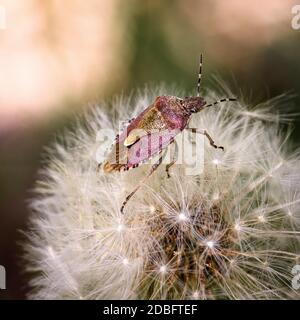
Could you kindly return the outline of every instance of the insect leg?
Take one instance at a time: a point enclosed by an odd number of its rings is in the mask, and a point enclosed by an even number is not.
[[[166,169],[167,177],[170,178],[169,169],[176,163],[178,156],[178,148],[177,144],[175,140],[173,140],[173,142],[175,146],[174,154],[173,155],[173,159],[170,163],[166,165]]]
[[[149,172],[146,176],[132,192],[127,196],[122,205],[120,211],[123,215],[124,211],[124,208],[127,203],[129,200],[138,190],[148,178],[152,175],[162,162],[163,158],[166,153],[167,149],[164,154],[161,154],[159,158],[157,163],[153,164]]]
[[[202,135],[206,136],[209,141],[210,145],[214,147],[215,148],[219,148],[223,150],[224,152],[224,147],[222,146],[217,146],[214,142],[214,141],[207,131],[204,129],[202,130],[194,128],[189,128],[189,130],[190,130],[194,133],[202,134]]]

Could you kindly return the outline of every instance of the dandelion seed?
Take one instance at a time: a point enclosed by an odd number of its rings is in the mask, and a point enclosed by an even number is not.
[[[50,246],[47,247],[47,251],[49,254],[49,255],[53,260],[55,258],[55,254],[53,248]]]
[[[241,231],[241,226],[239,222],[236,222],[234,226],[234,228],[237,232]]]
[[[185,213],[181,212],[180,214],[179,212],[178,219],[180,222],[187,221],[188,219],[187,215]]]
[[[268,261],[264,261],[263,264],[263,266],[266,271],[270,271],[271,269],[269,264]]]
[[[213,161],[213,164],[218,165],[220,164],[220,160],[218,159],[213,159],[212,163]]]
[[[154,213],[156,210],[155,206],[151,205],[150,207],[149,205],[149,211],[152,213]]]
[[[175,256],[180,257],[182,253],[181,251],[174,251],[173,254]]]
[[[123,231],[125,228],[125,226],[123,224],[119,224],[116,228],[117,232],[119,232],[119,233]]]
[[[213,200],[219,200],[220,195],[218,194],[220,193],[215,193],[213,196]]]
[[[167,266],[163,265],[159,268],[159,272],[163,274],[167,272]]]
[[[207,241],[206,242],[206,246],[211,249],[213,249],[215,246],[215,242],[211,240]]]

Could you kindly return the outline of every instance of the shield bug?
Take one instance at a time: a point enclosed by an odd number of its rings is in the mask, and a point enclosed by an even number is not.
[[[152,165],[150,171],[145,177],[126,198],[123,203],[120,210],[123,213],[125,205],[141,186],[144,181],[153,174],[162,162],[163,156],[162,152],[173,142],[175,137],[186,128],[200,134],[206,136],[211,146],[215,148],[225,149],[215,144],[214,141],[206,130],[202,130],[187,128],[189,120],[192,114],[199,112],[207,108],[222,102],[233,101],[237,100],[234,98],[224,98],[209,104],[200,95],[200,88],[202,73],[202,55],[200,55],[199,69],[197,85],[197,96],[181,98],[174,96],[158,96],[152,104],[139,114],[136,118],[132,119],[121,133],[117,135],[111,151],[103,162],[99,165],[105,173],[124,171],[134,168],[147,161],[154,156],[159,155],[158,161]],[[175,157],[165,168],[169,177],[169,168],[176,162],[176,148],[175,151]]]

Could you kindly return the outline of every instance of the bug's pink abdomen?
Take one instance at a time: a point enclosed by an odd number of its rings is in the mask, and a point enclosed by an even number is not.
[[[128,158],[127,163],[127,167],[130,168],[135,166],[141,163],[145,162],[156,155],[170,144],[171,142],[180,131],[180,130],[172,129],[174,130],[165,130],[148,135],[143,137],[137,142],[129,148],[128,147],[127,154]]]

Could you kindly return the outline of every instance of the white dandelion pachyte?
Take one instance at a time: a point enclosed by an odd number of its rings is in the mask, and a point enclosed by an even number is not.
[[[300,246],[300,173],[299,152],[288,152],[287,134],[280,130],[280,117],[274,112],[281,100],[272,100],[249,111],[242,102],[211,107],[193,116],[190,126],[207,130],[218,144],[225,147],[225,152],[213,148],[205,141],[205,157],[203,174],[197,175],[185,175],[184,165],[173,166],[168,180],[163,164],[128,202],[124,216],[120,212],[120,207],[125,197],[146,174],[149,164],[123,173],[104,174],[98,170],[95,154],[100,145],[95,139],[99,130],[105,128],[117,130],[119,121],[131,118],[151,103],[155,96],[165,91],[161,90],[146,90],[134,97],[116,100],[110,106],[102,105],[94,109],[85,119],[80,121],[77,129],[66,135],[61,144],[56,144],[49,153],[48,163],[42,171],[32,204],[31,230],[26,248],[27,269],[34,272],[30,297],[34,299],[274,299],[297,298],[299,293],[292,288],[292,268],[299,262]],[[216,97],[213,92],[208,92],[208,101],[214,101]],[[282,120],[288,120],[289,116],[283,115]]]

